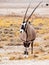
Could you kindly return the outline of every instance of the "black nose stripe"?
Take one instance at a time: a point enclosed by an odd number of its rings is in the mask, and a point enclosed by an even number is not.
[[[23,24],[21,28],[21,29],[25,29]]]

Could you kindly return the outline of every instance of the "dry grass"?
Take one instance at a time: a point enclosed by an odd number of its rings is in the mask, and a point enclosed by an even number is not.
[[[37,17],[36,19],[36,17],[32,20],[34,21],[30,23],[33,24],[36,29],[37,37],[37,38],[34,43],[34,55],[29,54],[29,57],[28,58],[24,58],[22,53],[17,53],[19,52],[15,53],[17,52],[12,53],[8,54],[10,53],[5,53],[1,54],[0,52],[0,58],[3,57],[7,56],[8,58],[9,56],[9,60],[17,60],[18,59],[19,60],[24,59],[22,60],[26,59],[30,59],[28,60],[35,59],[41,60],[48,59],[49,59],[49,51],[48,53],[49,49],[49,18],[45,18],[39,17],[40,18]],[[13,45],[13,46],[18,44],[22,44],[22,42],[19,37],[20,32],[19,31],[23,18],[21,17],[0,17],[0,49],[2,46],[4,50],[4,46],[6,46],[11,45],[9,46]],[[5,31],[5,29],[6,29],[6,30]],[[30,54],[30,51],[29,52]],[[46,53],[46,54],[45,55],[45,53]],[[21,54],[22,54],[22,55],[21,56]],[[17,56],[18,56],[18,57],[17,58]]]

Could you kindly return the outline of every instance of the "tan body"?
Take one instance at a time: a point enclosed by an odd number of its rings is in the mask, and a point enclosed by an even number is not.
[[[27,32],[28,36],[27,41],[31,40],[35,40],[36,36],[35,30],[31,24],[27,23]]]

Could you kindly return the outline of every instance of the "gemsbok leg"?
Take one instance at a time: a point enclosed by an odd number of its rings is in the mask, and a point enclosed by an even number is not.
[[[28,49],[30,45],[30,43],[29,42],[25,42],[24,45],[25,49],[24,54],[28,55]]]
[[[25,49],[24,54],[27,55],[28,55],[27,46],[27,42],[22,43],[24,44]]]
[[[24,54],[27,55],[28,55],[27,47],[25,47],[25,49]]]
[[[31,44],[31,54],[33,54],[33,41]]]

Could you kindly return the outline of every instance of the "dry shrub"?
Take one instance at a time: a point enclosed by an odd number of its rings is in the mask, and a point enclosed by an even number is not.
[[[35,42],[34,45],[35,46],[39,46],[40,43],[39,42]]]

